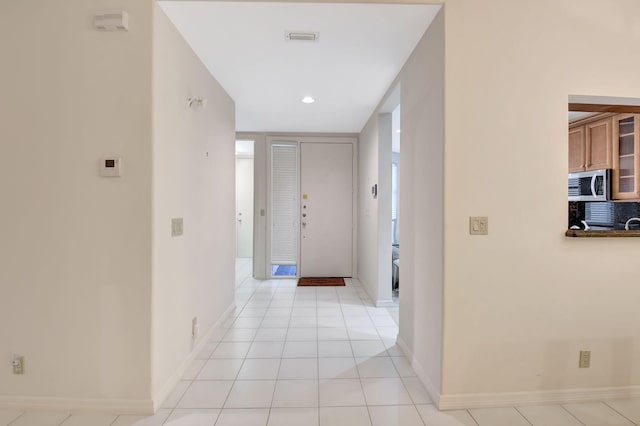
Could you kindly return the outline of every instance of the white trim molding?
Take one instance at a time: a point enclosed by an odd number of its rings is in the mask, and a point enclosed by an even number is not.
[[[45,410],[52,411],[102,413],[113,413],[133,415],[149,415],[153,413],[153,402],[151,399],[141,400],[117,399],[98,399],[76,398],[56,398],[8,396],[0,396],[0,408],[26,410]]]
[[[640,397],[640,386],[629,386],[625,387],[594,388],[588,389],[572,389],[541,391],[495,393],[441,395],[438,408],[444,410],[499,407],[522,405],[559,404],[581,402],[590,402]]]
[[[371,293],[371,289],[365,281],[358,277],[359,278],[353,278],[351,279],[359,281],[361,285],[364,289],[372,303],[378,308],[391,307],[397,307],[397,304],[391,299],[387,300],[377,299],[373,297]]]
[[[156,412],[160,407],[164,401],[170,394],[181,379],[188,368],[195,359],[198,354],[203,350],[206,344],[210,341],[211,337],[215,331],[220,329],[223,323],[225,322],[236,307],[235,301],[225,310],[225,311],[209,330],[199,341],[190,353],[188,357],[183,361],[175,372],[164,384],[160,389],[153,397],[152,401],[153,403],[152,412]]]
[[[561,404],[579,402],[593,402],[619,399],[640,398],[640,386],[613,387],[599,388],[568,389],[541,391],[491,393],[467,394],[441,394],[437,388],[429,379],[423,367],[416,360],[412,351],[403,339],[399,335],[396,342],[409,361],[417,376],[422,382],[438,410],[452,410],[478,408],[487,408],[531,405],[554,404]]]
[[[396,342],[399,347],[405,355],[405,356],[409,361],[414,371],[424,386],[433,402],[438,407],[440,406],[440,402],[442,397],[439,390],[428,377],[424,369],[421,364],[417,362],[412,351],[403,339],[398,335]]]

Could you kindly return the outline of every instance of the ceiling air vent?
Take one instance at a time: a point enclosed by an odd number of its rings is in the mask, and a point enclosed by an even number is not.
[[[300,41],[313,42],[317,42],[319,38],[319,32],[299,31],[285,31],[285,39],[288,41]]]

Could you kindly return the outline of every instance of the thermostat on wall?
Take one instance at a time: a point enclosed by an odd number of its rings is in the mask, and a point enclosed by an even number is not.
[[[100,176],[107,177],[120,177],[122,172],[122,159],[118,157],[107,157],[100,159],[99,167],[100,171]]]

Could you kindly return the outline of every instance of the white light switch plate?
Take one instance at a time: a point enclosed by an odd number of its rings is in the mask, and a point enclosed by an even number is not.
[[[183,235],[183,218],[172,218],[171,223],[171,236],[174,237]]]
[[[488,217],[470,217],[469,224],[469,231],[470,235],[488,235]]]

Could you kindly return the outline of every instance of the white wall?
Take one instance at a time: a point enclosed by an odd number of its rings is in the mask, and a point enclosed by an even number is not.
[[[400,182],[401,193],[400,200],[400,319],[399,342],[412,355],[414,369],[435,399],[441,388],[443,276],[444,173],[443,168],[444,133],[444,11],[441,10],[430,26],[405,65],[399,76],[401,91],[401,123]]]
[[[376,111],[371,117],[359,135],[358,180],[358,251],[357,255],[358,277],[373,301],[378,305],[392,303],[391,258],[391,114],[381,114]],[[371,188],[374,184],[378,184],[378,198],[373,198]]]
[[[153,129],[154,133],[153,156],[153,311],[152,332],[153,393],[156,404],[171,390],[192,354],[192,348],[200,342],[233,303],[235,260],[235,108],[232,100],[206,69],[157,5],[154,9],[153,72]],[[171,218],[184,217],[184,236],[171,238]],[[208,100],[205,108],[188,108],[186,98],[200,96]],[[191,337],[192,317],[198,317],[200,336],[194,343]]]
[[[378,300],[378,204],[378,200],[373,198],[371,192],[371,187],[378,182],[378,124],[379,114],[375,112],[362,130],[359,137],[358,164],[358,246],[357,259],[359,275],[359,279],[373,301]]]
[[[379,115],[378,126],[378,195],[377,199],[378,203],[377,255],[378,261],[377,267],[378,279],[377,285],[378,289],[377,299],[373,300],[377,305],[392,304],[392,231],[391,222],[392,212],[392,184],[391,180],[392,162],[392,113],[384,113]]]
[[[478,404],[483,394],[526,392],[533,398],[544,396],[538,392],[559,389],[594,389],[604,387],[626,387],[640,384],[640,287],[638,283],[638,241],[633,239],[571,239],[563,236],[567,226],[566,178],[567,172],[567,101],[569,95],[599,95],[640,98],[640,56],[629,53],[629,47],[640,43],[640,3],[635,0],[572,0],[525,3],[506,0],[447,0],[446,5],[446,117],[445,325],[443,390],[445,406]],[[489,236],[468,236],[468,216],[488,215]],[[591,369],[577,369],[580,349],[592,350]],[[427,153],[416,152],[416,162],[428,159]],[[403,169],[405,158],[405,127],[403,123]],[[418,226],[413,231],[426,237]],[[516,397],[507,395],[497,403]]]
[[[69,0],[62,4],[45,0],[32,0],[24,2],[0,1],[0,140],[0,155],[4,162],[0,171],[1,217],[5,225],[0,243],[0,404],[86,408],[120,406],[125,399],[132,409],[150,409],[150,357],[151,222],[151,1]],[[131,27],[129,32],[97,32],[92,26],[94,13],[124,8],[131,14]],[[107,155],[119,155],[124,159],[125,172],[121,178],[98,177],[98,158]],[[24,376],[11,375],[10,359],[13,354],[25,355],[26,370]]]
[[[442,9],[435,18],[383,98],[380,104],[360,134],[359,247],[358,264],[362,280],[373,298],[380,297],[376,290],[391,292],[391,170],[393,131],[393,113],[378,114],[378,111],[393,111],[399,102],[401,107],[400,122],[402,148],[400,154],[400,245],[401,264],[399,294],[400,318],[398,343],[410,360],[414,369],[437,404],[441,392],[442,376],[443,302],[444,192],[444,13]],[[376,179],[388,185],[383,191],[389,197],[376,200],[367,197],[367,183]],[[378,287],[369,284],[376,279],[380,281]]]

